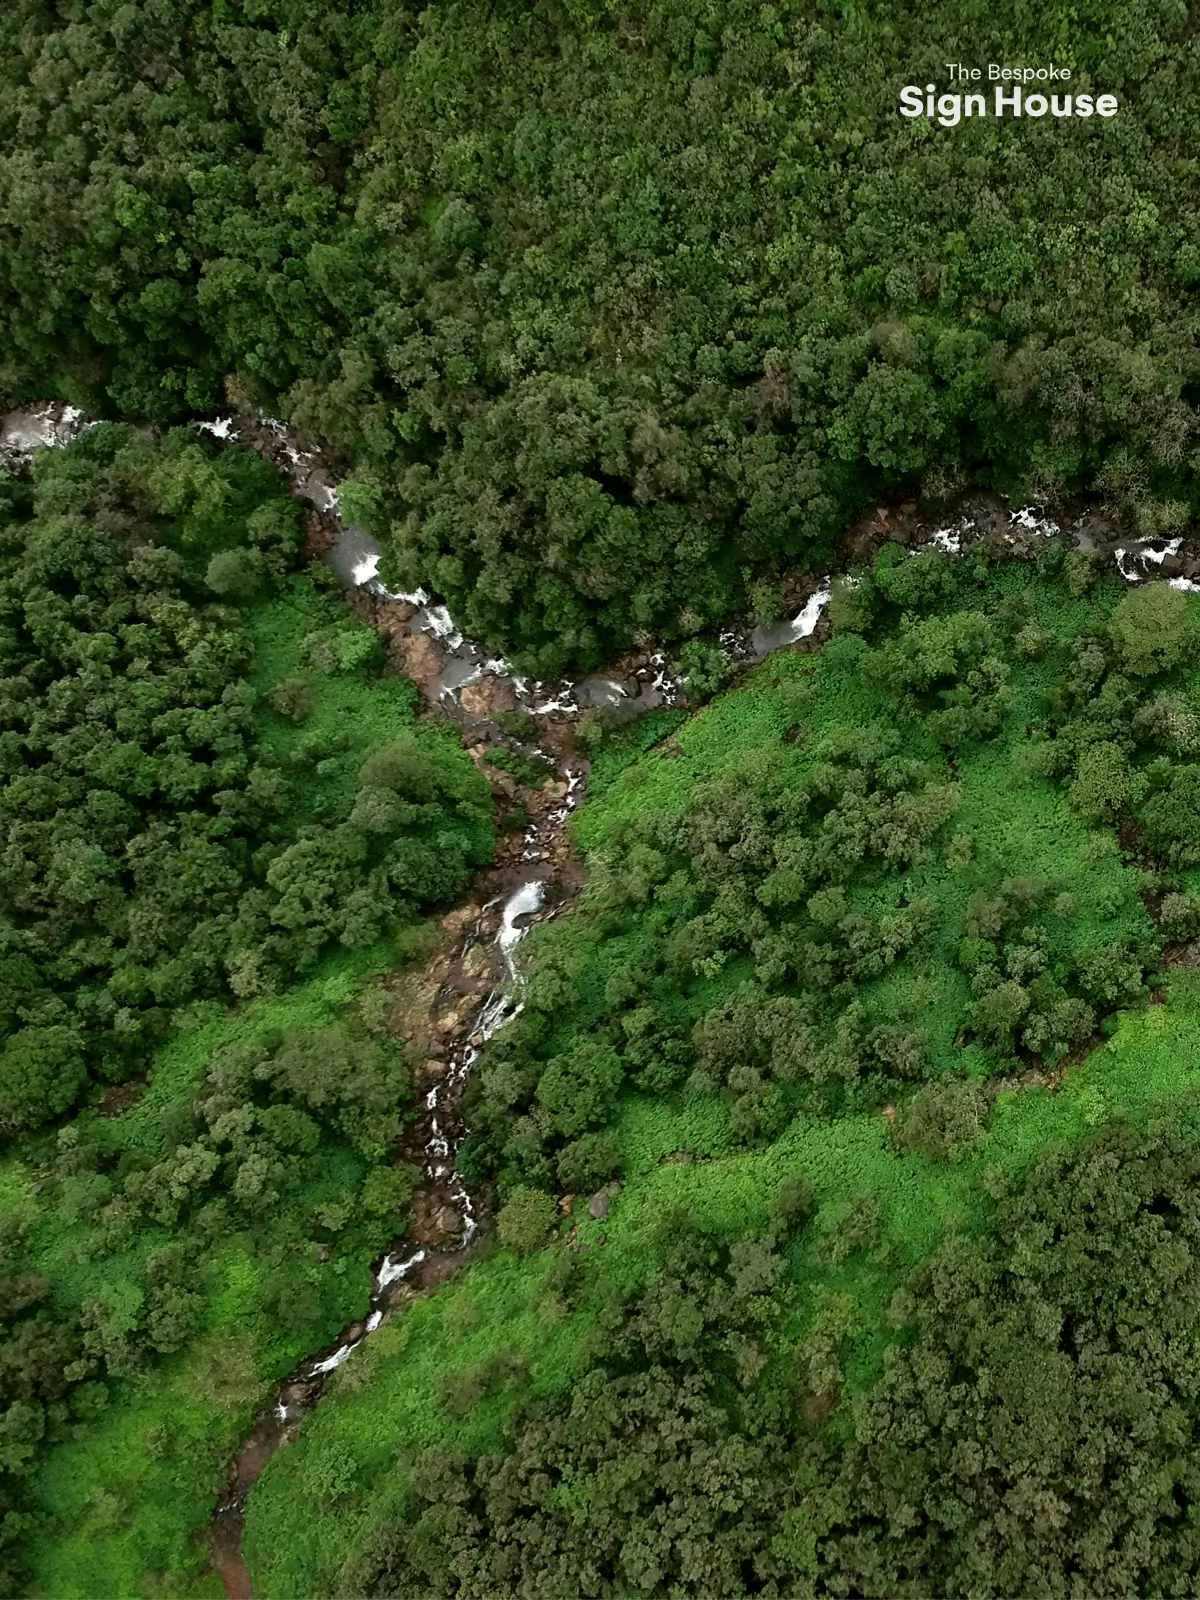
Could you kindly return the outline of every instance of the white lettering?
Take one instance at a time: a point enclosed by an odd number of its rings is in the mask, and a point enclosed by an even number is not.
[[[1061,94],[1030,93],[1019,86],[1031,82],[1056,82],[1073,78],[1069,68],[1006,67],[991,61],[984,70],[953,62],[945,64],[948,77],[955,88],[984,76],[994,84],[1013,84],[1012,90],[994,88],[994,115],[999,118],[1026,115],[1037,120],[1049,114],[1058,119],[1077,117],[1085,119],[1097,114],[1109,119],[1118,114],[1119,102],[1117,95]],[[908,84],[899,91],[899,112],[907,118],[927,117],[946,129],[956,127],[965,118],[975,116],[986,118],[989,114],[984,94],[938,93],[936,84],[927,84],[923,87]]]

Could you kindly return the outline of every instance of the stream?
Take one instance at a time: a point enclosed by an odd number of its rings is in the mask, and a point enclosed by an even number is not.
[[[432,714],[462,726],[464,746],[499,793],[514,794],[513,779],[488,764],[487,753],[501,732],[494,718],[519,709],[538,719],[537,740],[507,742],[543,757],[551,771],[520,838],[501,843],[496,863],[477,874],[469,899],[442,918],[443,948],[431,966],[429,1056],[419,1078],[419,1113],[400,1156],[420,1164],[424,1178],[413,1199],[413,1224],[376,1265],[368,1313],[278,1383],[273,1403],[260,1412],[230,1467],[228,1492],[210,1521],[212,1560],[232,1600],[249,1600],[252,1583],[242,1555],[242,1530],[249,1491],[274,1453],[294,1440],[334,1373],[374,1331],[418,1295],[429,1291],[469,1259],[481,1225],[476,1206],[455,1165],[462,1138],[461,1102],[481,1047],[521,1008],[518,945],[534,921],[550,916],[582,886],[582,871],[570,855],[566,822],[586,790],[588,766],[571,735],[570,722],[584,711],[623,705],[633,714],[688,704],[683,681],[671,675],[666,648],[623,655],[604,672],[550,682],[520,676],[507,663],[463,636],[446,609],[423,590],[394,594],[379,580],[380,550],[365,530],[339,518],[337,488],[317,455],[298,448],[282,423],[231,417],[197,424],[220,442],[249,446],[274,461],[309,508],[309,554],[319,554],[336,573],[352,606],[384,636],[390,665],[417,682]],[[1165,577],[1177,588],[1200,593],[1200,562],[1180,556],[1182,540],[1123,539],[1106,520],[1088,511],[1063,527],[1036,508],[1012,509],[989,497],[968,506],[950,526],[930,527],[885,507],[861,518],[845,537],[842,565],[862,562],[887,539],[957,555],[972,538],[998,534],[1021,555],[1051,536],[1110,554],[1123,578]],[[816,634],[831,595],[831,579],[795,576],[795,615],[769,627],[744,625],[722,631],[718,641],[732,662],[748,666]],[[19,471],[39,447],[63,445],[90,424],[76,408],[48,405],[13,412],[0,422],[0,464]]]
[[[294,1440],[305,1417],[321,1399],[329,1375],[351,1358],[360,1344],[417,1295],[433,1288],[467,1259],[480,1226],[474,1203],[454,1164],[464,1131],[457,1112],[481,1046],[519,1009],[520,972],[513,952],[544,903],[547,879],[528,876],[504,895],[471,908],[454,957],[460,966],[475,948],[483,950],[491,985],[469,1015],[468,1027],[453,1038],[439,1077],[424,1092],[414,1140],[424,1176],[413,1206],[422,1220],[376,1264],[368,1316],[345,1329],[329,1349],[305,1360],[277,1386],[273,1405],[259,1413],[230,1468],[229,1491],[209,1523],[212,1560],[232,1600],[249,1600],[252,1585],[242,1552],[242,1532],[248,1493],[274,1453]],[[454,994],[453,984],[439,986],[438,999]]]

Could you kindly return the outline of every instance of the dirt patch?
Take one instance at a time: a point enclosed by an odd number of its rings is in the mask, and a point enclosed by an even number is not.
[[[146,1090],[147,1082],[145,1074],[126,1083],[109,1088],[97,1110],[99,1117],[110,1118],[120,1116],[138,1102]]]

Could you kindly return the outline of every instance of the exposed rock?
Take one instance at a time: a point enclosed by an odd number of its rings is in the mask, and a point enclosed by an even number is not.
[[[516,795],[519,786],[515,778],[510,774],[500,769],[495,768],[485,761],[476,763],[478,768],[487,779],[494,792],[511,799]]]
[[[380,601],[377,605],[375,615],[375,627],[389,638],[404,632],[408,623],[416,613],[417,607],[409,602],[401,601]]]
[[[470,715],[484,717],[517,709],[517,700],[513,686],[508,679],[494,676],[486,676],[477,682],[466,685],[460,692],[459,699],[462,709]]]
[[[581,709],[597,709],[618,705],[636,695],[640,687],[636,680],[605,674],[590,674],[579,681],[575,687],[575,699]]]
[[[853,562],[863,563],[869,560],[880,545],[895,539],[897,518],[894,509],[884,506],[878,506],[859,518],[846,532],[844,539],[847,552]]]
[[[620,1183],[615,1181],[606,1185],[594,1194],[589,1201],[588,1208],[590,1217],[594,1220],[600,1220],[606,1217],[613,1198],[620,1193],[621,1187]]]
[[[462,968],[465,974],[472,977],[478,977],[488,970],[489,964],[487,951],[481,943],[474,943],[466,952],[462,961]]]
[[[304,536],[300,552],[300,561],[306,564],[323,558],[333,546],[337,538],[337,529],[333,523],[322,518],[313,508],[304,515]]]
[[[407,634],[393,637],[391,653],[396,663],[405,674],[426,689],[442,670],[444,656],[441,648],[428,634]]]

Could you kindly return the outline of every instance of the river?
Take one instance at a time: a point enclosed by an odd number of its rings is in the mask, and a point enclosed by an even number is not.
[[[326,560],[354,604],[385,637],[391,664],[417,681],[432,713],[461,724],[472,756],[495,784],[504,779],[486,760],[495,716],[520,709],[536,719],[539,734],[524,747],[547,760],[553,772],[511,857],[480,872],[466,900],[443,919],[444,943],[435,963],[431,1009],[445,1042],[421,1086],[421,1112],[403,1156],[420,1161],[424,1177],[413,1203],[415,1224],[376,1265],[368,1312],[281,1381],[229,1467],[229,1490],[211,1518],[211,1556],[232,1600],[250,1600],[250,1577],[242,1557],[241,1538],[247,1495],[273,1454],[294,1439],[334,1371],[385,1321],[467,1261],[481,1226],[476,1204],[457,1170],[462,1098],[481,1048],[521,1007],[518,945],[535,920],[554,913],[582,884],[582,871],[570,855],[567,820],[585,793],[588,768],[568,730],[582,712],[621,705],[631,714],[687,705],[685,686],[669,669],[667,648],[626,654],[605,671],[548,683],[519,675],[505,660],[463,636],[447,609],[422,589],[405,595],[389,591],[379,578],[381,552],[365,530],[340,518],[336,485],[315,453],[300,448],[278,421],[227,417],[197,424],[221,443],[247,445],[275,462],[314,514]],[[1183,570],[1178,541],[1122,538],[1107,521],[1087,511],[1062,525],[1036,508],[1011,509],[989,498],[942,526],[921,525],[883,508],[856,524],[860,549],[849,536],[843,558],[849,565],[889,537],[958,555],[971,539],[991,533],[1026,553],[1045,538],[1065,538],[1079,548],[1107,551],[1127,581],[1163,575],[1177,588],[1200,593],[1200,573]],[[733,664],[748,665],[817,635],[831,592],[831,578],[800,577],[802,601],[793,615],[769,627],[738,624],[720,633],[718,642]],[[38,448],[64,445],[90,423],[75,408],[47,404],[11,413],[0,424],[0,461],[19,470]]]

